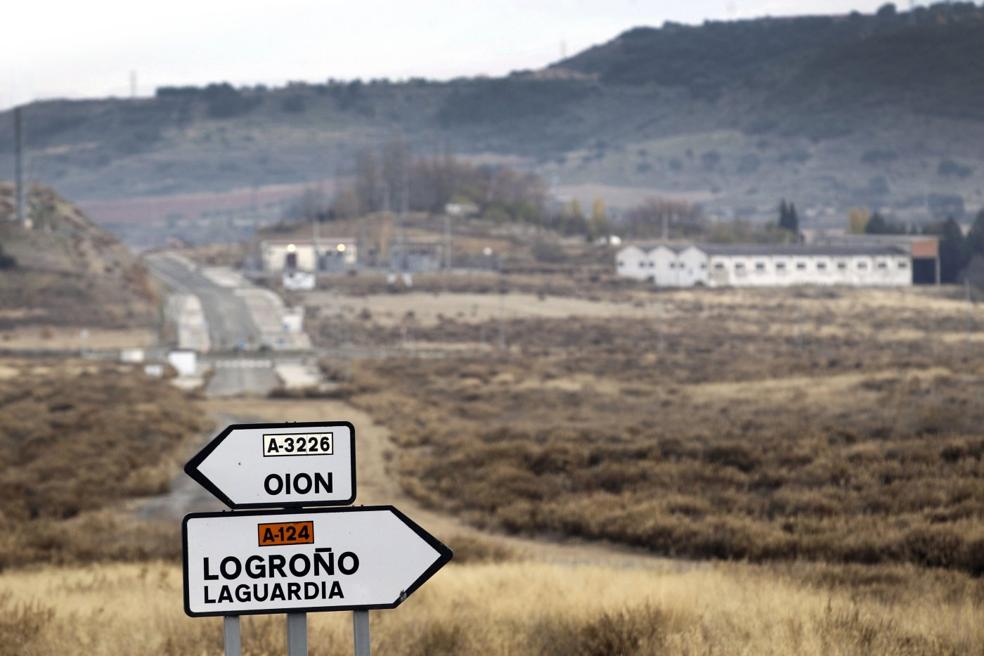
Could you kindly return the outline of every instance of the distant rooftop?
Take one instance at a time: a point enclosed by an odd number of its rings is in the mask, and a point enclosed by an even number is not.
[[[696,246],[709,255],[764,256],[827,256],[902,255],[908,254],[907,250],[894,245],[878,244],[861,244],[857,245],[839,244],[723,244],[701,244]]]
[[[297,244],[308,245],[313,244],[315,240],[310,236],[303,236],[295,238],[276,238],[262,239],[261,243],[278,245]],[[318,245],[325,245],[335,243],[349,243],[357,241],[354,237],[321,236],[317,239]]]
[[[843,244],[734,244],[645,244],[630,244],[647,252],[662,246],[678,254],[693,246],[709,255],[728,256],[873,256],[908,255],[908,249],[898,245],[882,243]]]

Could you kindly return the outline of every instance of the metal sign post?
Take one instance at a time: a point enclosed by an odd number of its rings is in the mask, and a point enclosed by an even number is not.
[[[369,612],[362,610],[353,611],[354,652],[355,656],[371,656],[370,650]]]
[[[236,615],[229,615],[224,617],[224,656],[241,656],[241,651],[240,617]]]
[[[287,640],[287,648],[288,656],[307,656],[308,652],[307,641],[307,618],[306,613],[287,613],[286,618]]]
[[[184,607],[189,616],[224,616],[225,656],[241,655],[240,615],[286,613],[287,656],[307,656],[307,612],[352,610],[355,656],[370,656],[369,610],[395,608],[452,558],[451,550],[393,506],[319,507],[350,504],[355,498],[355,429],[349,422],[233,425],[223,431],[186,465],[186,472],[235,511],[185,515],[182,528]]]

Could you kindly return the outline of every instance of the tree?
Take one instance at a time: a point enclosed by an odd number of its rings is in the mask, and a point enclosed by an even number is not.
[[[939,247],[940,271],[941,283],[953,283],[958,281],[961,272],[968,262],[967,244],[960,226],[951,216],[941,224],[937,224],[927,228],[926,233],[939,235],[940,240]]]
[[[410,178],[411,157],[409,147],[401,138],[388,141],[381,150],[380,165],[383,187],[389,195],[390,210],[409,209],[409,192],[412,185]]]
[[[866,224],[865,229],[866,234],[878,235],[891,234],[890,225],[880,213],[875,212],[870,218]]]
[[[887,18],[894,17],[897,13],[897,9],[895,4],[891,3],[886,3],[879,7],[876,14],[879,18]]]
[[[581,204],[579,200],[575,198],[571,200],[568,210],[571,216],[577,220],[582,221],[584,220],[584,213]]]
[[[629,236],[639,238],[664,237],[664,229],[667,237],[679,237],[690,238],[702,235],[706,232],[707,223],[699,207],[686,201],[658,198],[649,198],[640,205],[628,210],[625,215],[624,228]]]
[[[341,219],[353,218],[359,216],[361,212],[358,196],[352,187],[347,187],[340,190],[336,195],[332,204],[332,211],[334,216]]]
[[[970,256],[979,255],[984,257],[984,208],[977,214],[966,239],[966,248]]]
[[[384,185],[379,167],[373,152],[367,149],[360,152],[356,158],[356,171],[355,190],[360,212],[373,212],[382,209],[382,198],[386,198],[387,203],[389,199],[388,190],[383,189]]]
[[[16,268],[17,264],[16,259],[8,254],[6,252],[0,243],[0,270],[4,270]]]
[[[848,230],[849,234],[865,234],[867,225],[871,217],[870,211],[862,208],[852,208],[848,214]]]
[[[593,202],[589,226],[590,236],[592,239],[596,239],[607,236],[610,232],[609,222],[604,202],[601,198],[596,198]]]
[[[865,234],[882,235],[888,235],[907,234],[909,231],[905,225],[894,221],[883,216],[876,211],[867,222],[864,229]]]
[[[792,202],[788,203],[782,198],[779,208],[779,216],[778,227],[791,233],[797,238],[799,237],[799,226],[798,215],[795,206]]]

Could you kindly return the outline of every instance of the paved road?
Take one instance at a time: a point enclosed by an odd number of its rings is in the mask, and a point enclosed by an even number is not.
[[[178,292],[192,294],[200,299],[207,324],[212,349],[257,348],[261,342],[261,333],[253,319],[245,301],[230,288],[218,285],[202,273],[190,261],[171,253],[159,253],[147,256],[145,260],[151,271],[167,285]]]
[[[206,389],[206,393],[212,397],[221,397],[247,395],[251,394],[264,396],[280,384],[280,379],[277,374],[275,362],[269,359],[256,358],[254,355],[244,354],[238,358],[226,358],[213,361],[213,375]]]
[[[147,255],[146,262],[151,271],[176,293],[189,296],[200,302],[200,312],[183,312],[178,321],[200,325],[184,326],[186,334],[192,334],[194,329],[208,335],[208,348],[198,348],[192,345],[181,346],[215,354],[207,359],[212,365],[213,374],[205,390],[208,396],[264,396],[282,383],[288,388],[309,386],[320,381],[318,369],[312,363],[315,354],[310,350],[310,338],[304,333],[289,332],[285,326],[286,309],[280,297],[270,290],[257,287],[231,269],[220,267],[202,268],[178,254],[165,252]]]
[[[189,260],[171,253],[159,253],[147,256],[146,261],[151,271],[174,291],[195,296],[200,300],[212,350],[245,349],[240,356],[233,355],[213,363],[213,374],[205,390],[208,396],[265,395],[280,384],[273,362],[268,358],[258,358],[245,352],[261,347],[263,335],[250,307],[232,286],[204,273]]]

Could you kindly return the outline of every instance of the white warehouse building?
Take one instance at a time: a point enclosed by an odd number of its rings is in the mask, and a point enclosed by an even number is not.
[[[913,285],[911,254],[903,248],[892,245],[829,245],[765,244],[728,245],[722,244],[692,245],[630,245],[620,250],[616,257],[617,276],[651,281],[659,287],[766,287],[804,285],[895,286]]]

